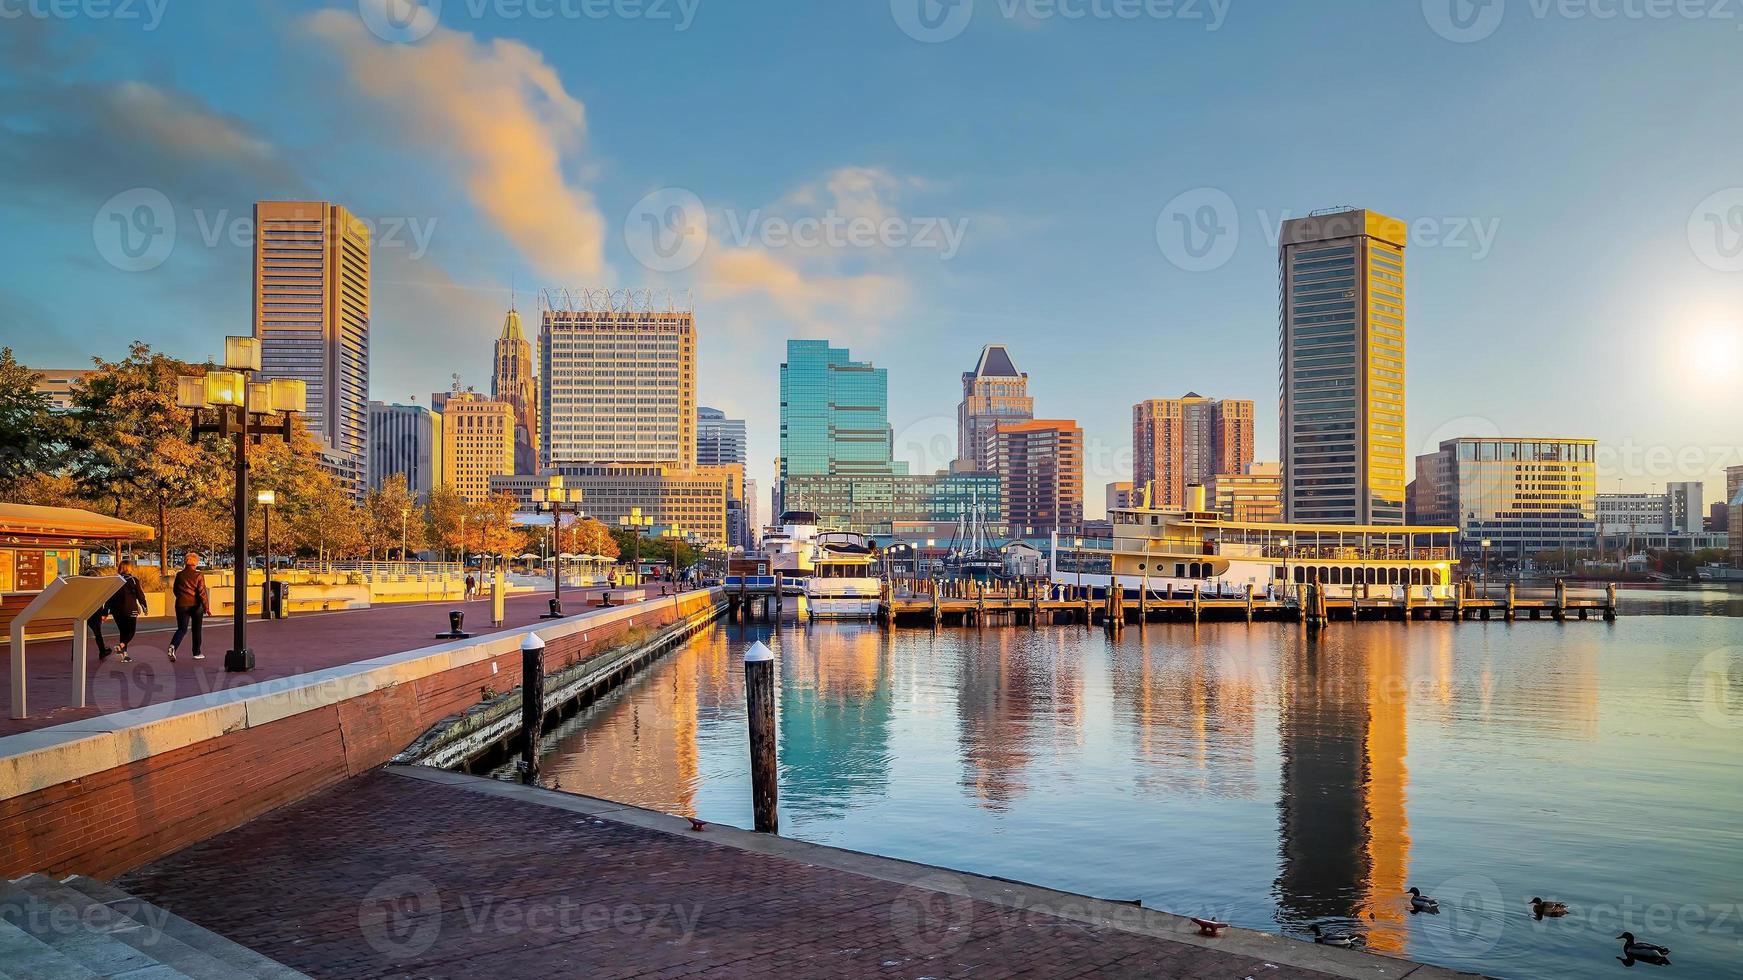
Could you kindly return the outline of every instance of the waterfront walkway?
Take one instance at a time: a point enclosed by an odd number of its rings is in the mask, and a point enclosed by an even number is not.
[[[1354,977],[1442,980],[1462,974],[1234,929],[1219,939],[1199,939],[1182,919],[1148,910],[717,826],[695,833],[684,819],[577,796],[414,767],[381,769],[124,875],[116,884],[147,901],[316,978],[417,977],[783,977],[1142,977],[1289,980]]]
[[[94,643],[89,645],[87,706],[81,710],[67,707],[72,693],[71,641],[65,638],[30,642],[26,667],[30,717],[17,720],[6,717],[11,694],[11,648],[0,659],[0,737],[357,662],[432,645],[438,632],[446,632],[450,609],[466,611],[465,630],[477,637],[538,624],[548,608],[548,591],[511,596],[505,600],[505,626],[491,627],[492,603],[487,599],[378,605],[368,609],[294,614],[285,620],[248,622],[248,640],[256,655],[255,671],[233,674],[223,671],[224,654],[231,644],[231,619],[208,617],[204,623],[204,660],[192,660],[190,642],[185,641],[175,664],[167,661],[166,651],[174,620],[145,620],[130,649],[133,663],[97,659]],[[585,611],[602,589],[564,590],[564,611],[573,615]],[[113,622],[104,622],[105,639],[112,644],[117,640]],[[658,595],[658,586],[649,586],[649,594]]]

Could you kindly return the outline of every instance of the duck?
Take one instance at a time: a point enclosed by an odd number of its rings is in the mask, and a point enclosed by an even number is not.
[[[1411,909],[1413,914],[1419,912],[1433,914],[1438,914],[1440,910],[1438,901],[1422,894],[1418,888],[1412,887],[1407,892],[1412,896]]]
[[[1668,958],[1671,952],[1669,948],[1656,944],[1640,941],[1630,932],[1626,932],[1615,938],[1624,941],[1623,951],[1626,957],[1648,962],[1663,961],[1668,962]]]
[[[1568,914],[1569,908],[1565,903],[1557,901],[1548,901],[1534,897],[1530,902],[1536,917],[1540,919],[1548,917],[1561,917]]]
[[[1327,933],[1323,931],[1320,925],[1314,924],[1311,928],[1316,944],[1352,949],[1364,947],[1366,943],[1365,936],[1355,932],[1341,931]]]

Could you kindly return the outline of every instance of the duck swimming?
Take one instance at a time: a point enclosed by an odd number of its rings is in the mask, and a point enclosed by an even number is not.
[[[1316,944],[1352,949],[1364,947],[1366,943],[1365,937],[1358,933],[1342,931],[1328,933],[1322,931],[1320,925],[1316,924],[1311,927]]]
[[[1615,938],[1624,941],[1623,951],[1626,957],[1652,963],[1661,963],[1668,964],[1669,948],[1656,944],[1640,941],[1630,932],[1626,932]]]
[[[1422,895],[1418,888],[1412,887],[1407,892],[1412,896],[1411,903],[1412,914],[1419,913],[1438,914],[1440,910],[1438,900]]]
[[[1546,901],[1540,898],[1534,898],[1528,903],[1532,906],[1535,916],[1539,919],[1550,917],[1561,917],[1567,915],[1569,911],[1568,907],[1564,902]]]

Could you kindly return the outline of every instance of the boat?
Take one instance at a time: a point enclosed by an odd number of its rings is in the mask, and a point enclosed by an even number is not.
[[[865,535],[842,531],[828,531],[816,535],[810,576],[804,580],[808,614],[814,619],[873,619],[879,613],[883,582],[879,575],[877,550]]]
[[[817,513],[805,511],[789,511],[782,514],[778,523],[765,529],[761,544],[761,552],[769,559],[769,575],[780,574],[787,582],[799,582],[812,574],[820,521]]]
[[[1131,602],[1147,593],[1152,598],[1243,598],[1250,587],[1257,598],[1298,603],[1310,583],[1319,585],[1329,599],[1447,600],[1455,597],[1453,544],[1459,529],[1440,526],[1301,524],[1230,521],[1206,507],[1203,486],[1189,487],[1187,507],[1181,510],[1139,507],[1109,509],[1113,538],[1062,546],[1055,533],[1049,575],[1055,586],[1087,589],[1091,597],[1104,598],[1115,587]]]

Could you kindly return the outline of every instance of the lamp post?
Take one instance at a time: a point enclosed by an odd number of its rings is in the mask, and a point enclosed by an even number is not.
[[[1483,550],[1483,566],[1481,578],[1481,587],[1483,598],[1488,598],[1487,585],[1487,577],[1489,566],[1489,552],[1492,542],[1488,537],[1481,540],[1481,546]]]
[[[532,493],[535,509],[540,513],[552,513],[555,536],[553,548],[556,555],[553,589],[553,597],[550,601],[550,611],[540,618],[554,619],[563,617],[560,603],[561,595],[562,555],[561,528],[566,504],[578,505],[568,513],[578,518],[582,515],[578,506],[582,499],[582,491],[578,488],[565,488],[563,476],[552,476],[547,487],[533,489]]]
[[[264,577],[262,597],[262,619],[274,619],[271,608],[272,584],[272,555],[270,535],[270,518],[272,506],[276,503],[276,492],[269,489],[259,491],[255,501],[263,507],[263,559]]]
[[[1284,582],[1283,596],[1286,603],[1292,583],[1290,575],[1289,560],[1292,543],[1288,537],[1283,537],[1280,542],[1283,560]]]
[[[254,656],[246,641],[248,496],[248,471],[247,448],[250,440],[258,444],[266,434],[278,436],[289,442],[292,435],[292,416],[306,411],[306,385],[301,381],[288,378],[256,383],[249,380],[261,368],[261,342],[253,336],[230,336],[225,338],[224,370],[208,371],[203,377],[179,376],[177,406],[190,410],[194,417],[190,433],[191,441],[209,433],[233,439],[234,467],[233,506],[234,596],[232,648],[226,652],[225,669],[231,673],[253,670]]]
[[[409,516],[409,508],[402,507],[401,514],[402,519],[401,538],[401,560],[402,564],[407,563],[407,524]]]
[[[459,518],[460,554],[460,559],[462,578],[466,573],[466,536],[465,532],[466,518],[466,514],[461,514]]]
[[[638,586],[642,585],[639,563],[639,545],[644,528],[651,528],[655,522],[651,515],[643,516],[642,507],[633,507],[630,514],[619,518],[620,526],[630,528],[634,536],[633,551],[633,573],[635,577],[634,584]]]

